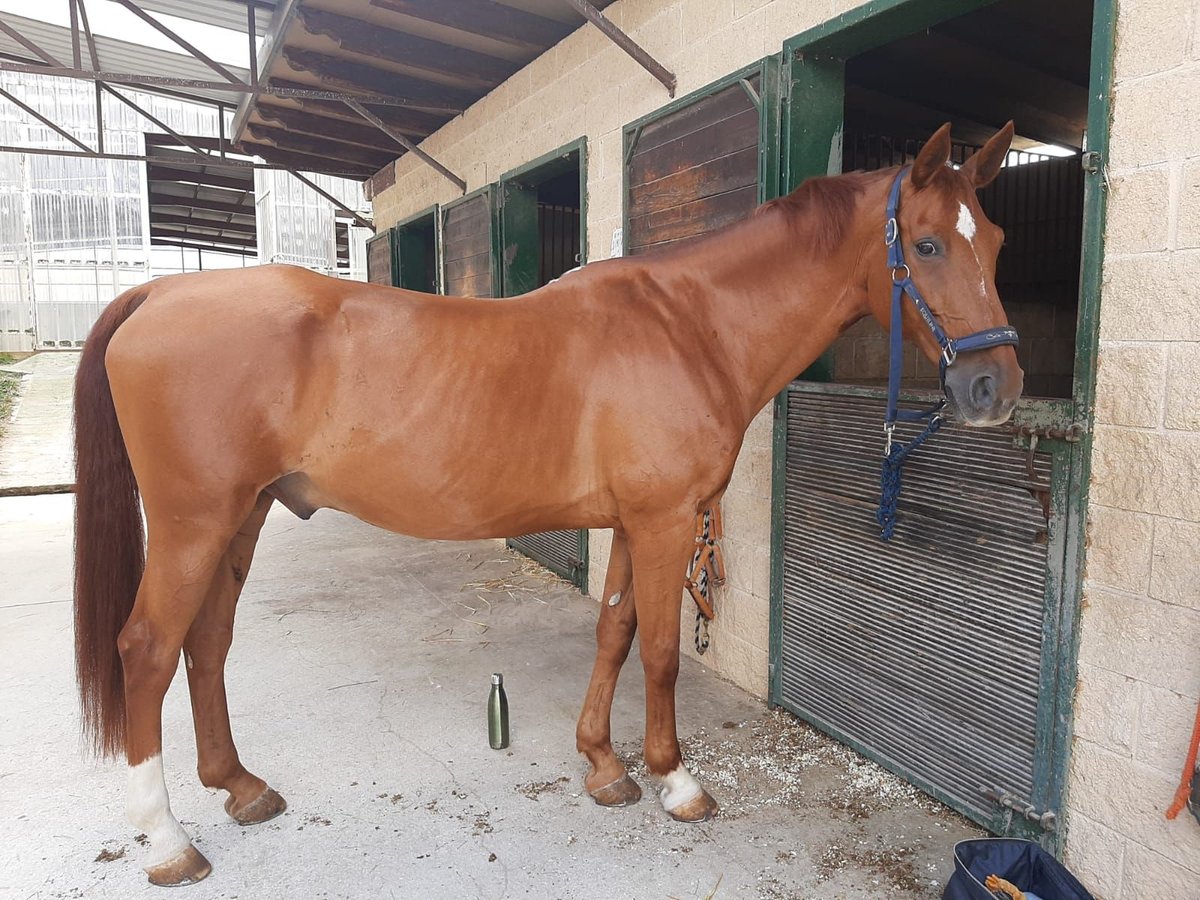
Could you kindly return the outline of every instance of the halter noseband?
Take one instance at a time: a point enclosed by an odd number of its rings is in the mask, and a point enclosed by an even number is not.
[[[884,428],[886,437],[881,478],[881,498],[876,517],[881,529],[881,538],[886,541],[893,537],[896,521],[896,507],[901,485],[901,468],[906,458],[940,428],[945,404],[945,375],[960,353],[981,350],[1004,345],[1018,346],[1019,340],[1016,330],[1008,326],[988,329],[959,338],[951,338],[946,334],[912,280],[911,272],[905,261],[897,216],[902,182],[909,169],[904,166],[897,174],[890,189],[886,213],[885,232],[887,259],[893,285],[890,323],[888,392]],[[939,382],[943,395],[937,403],[926,409],[918,411],[899,409],[903,336],[902,327],[904,294],[910,298],[940,347]],[[905,445],[893,440],[897,421],[926,422],[924,430]]]

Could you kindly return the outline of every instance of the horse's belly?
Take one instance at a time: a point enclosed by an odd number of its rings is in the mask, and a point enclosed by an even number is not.
[[[282,478],[281,482],[293,480],[296,509],[282,493],[275,494],[294,512],[305,517],[304,509],[334,508],[391,531],[428,539],[467,540],[511,536],[561,528],[610,526],[615,518],[602,499],[576,487],[580,480],[562,471],[535,476],[525,467],[513,467],[506,473],[497,473],[486,465],[463,464],[448,474],[442,466],[422,467],[419,463],[408,468],[388,462],[375,465],[334,465],[323,471]]]

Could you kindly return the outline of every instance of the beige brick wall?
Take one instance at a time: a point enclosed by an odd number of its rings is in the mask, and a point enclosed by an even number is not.
[[[1200,23],[1195,0],[1124,0],[1120,10],[1096,421],[1095,449],[1074,753],[1070,780],[1068,859],[1103,900],[1200,897],[1200,828],[1187,817],[1168,824],[1161,815],[1178,777],[1200,688],[1200,232]],[[663,87],[590,26],[573,34],[431,137],[423,146],[477,189],[508,170],[585,134],[588,139],[588,251],[590,260],[607,258],[613,230],[621,224],[622,126],[668,102]],[[677,75],[681,96],[779,49],[784,39],[855,6],[859,0],[619,0],[606,13]],[[751,426],[725,504],[729,585],[716,596],[720,617],[704,663],[759,697],[766,694],[771,415],[767,409]],[[376,222],[382,228],[433,203],[456,199],[455,189],[410,156],[398,163],[396,184],[375,199]],[[591,593],[600,596],[608,552],[608,532],[591,533]],[[690,649],[693,618],[690,604],[683,613],[683,644]]]
[[[1069,784],[1067,861],[1083,873],[1103,900],[1200,897],[1200,827],[1186,814],[1172,823],[1163,818],[1182,769],[1200,690],[1200,376],[1200,37],[1197,4],[1188,0],[1124,0],[1119,12],[1100,337],[1095,436],[1074,746]]]

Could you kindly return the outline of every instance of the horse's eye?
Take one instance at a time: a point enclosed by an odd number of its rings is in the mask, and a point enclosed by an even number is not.
[[[935,242],[928,240],[921,240],[916,243],[916,249],[918,254],[923,257],[930,257],[936,255],[938,248]]]

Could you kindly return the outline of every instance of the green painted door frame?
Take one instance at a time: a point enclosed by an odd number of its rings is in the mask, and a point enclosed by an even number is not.
[[[1115,14],[1114,0],[1095,0],[1092,30],[1091,84],[1085,157],[1084,231],[1073,398],[1063,401],[1033,401],[1018,407],[1017,422],[1034,426],[1082,424],[1082,439],[1071,442],[1042,439],[1038,446],[1057,457],[1050,493],[1057,526],[1051,529],[1042,661],[1042,693],[1038,716],[1037,806],[1063,811],[1072,730],[1093,416],[1105,204],[1103,170],[1107,157]],[[764,198],[786,193],[808,177],[840,172],[843,122],[845,59],[987,5],[995,0],[874,0],[785,42],[783,58],[778,180],[765,183]],[[782,647],[787,401],[786,390],[775,402],[771,569],[771,630],[769,672],[769,701],[782,706]],[[1064,844],[1063,822],[1048,833],[1020,821],[1008,830],[1039,839],[1057,853]],[[830,381],[828,361],[804,374],[811,381]],[[991,827],[1002,832],[1009,817],[1001,809]]]
[[[440,206],[435,204],[405,219],[393,226],[393,269],[395,286],[421,291],[432,281],[435,293],[442,293],[440,257]],[[427,271],[426,236],[432,230],[434,250],[432,272]]]
[[[580,266],[586,262],[587,246],[586,222],[587,218],[587,138],[581,137],[502,175],[495,188],[494,245],[500,279],[496,296],[511,297],[529,292],[539,287],[541,243],[538,210],[538,185],[571,171],[578,171],[580,202]],[[518,539],[509,539],[506,543],[570,581],[586,594],[588,582],[589,532],[586,528],[575,531],[576,545],[573,561],[566,567],[538,550],[536,545],[526,545]]]

